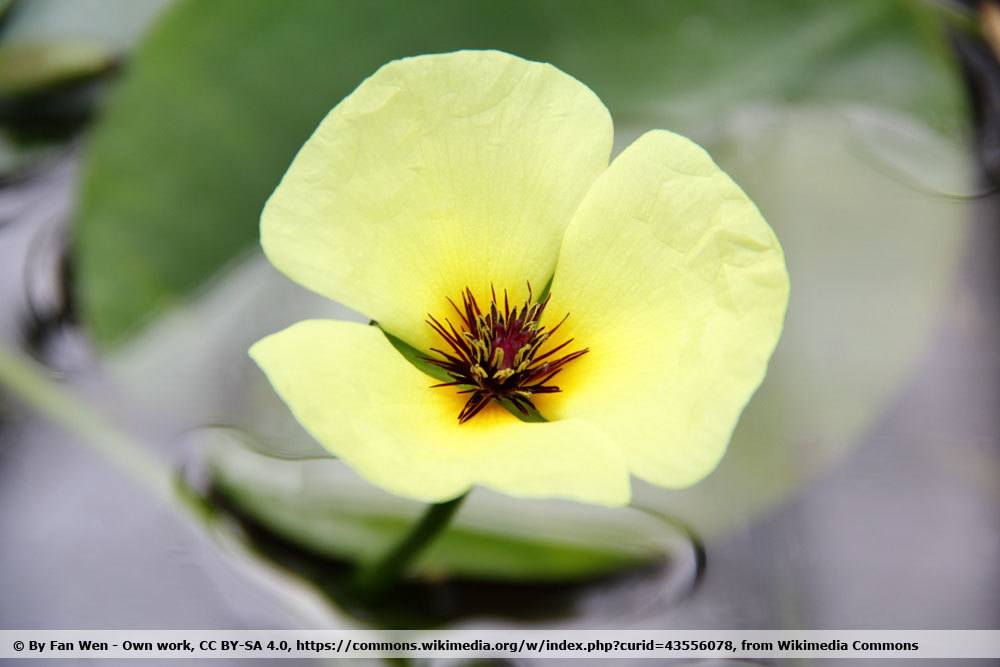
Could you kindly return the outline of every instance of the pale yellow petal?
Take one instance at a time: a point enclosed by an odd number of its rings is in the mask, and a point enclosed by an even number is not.
[[[613,132],[610,116],[600,100],[586,86],[551,66],[492,51],[467,51],[402,59],[383,66],[331,112],[305,144],[264,209],[261,224],[262,245],[271,262],[295,281],[378,320],[382,327],[422,350],[438,342],[424,320],[427,313],[448,314],[447,297],[458,299],[466,285],[483,298],[492,284],[522,299],[529,280],[537,292],[551,276],[563,232],[585,191],[608,164]]]
[[[619,448],[602,432],[587,423],[572,418],[555,423],[523,423],[497,405],[487,409],[467,423],[459,425],[456,418],[464,400],[451,388],[429,388],[434,381],[404,360],[376,327],[330,320],[302,321],[253,345],[250,353],[301,424],[326,448],[343,459],[368,480],[396,494],[434,502],[456,497],[475,485],[483,485],[514,496],[566,498],[603,505],[626,505],[630,496],[628,472]]]
[[[680,488],[700,480],[714,468],[724,452],[741,411],[761,381],[782,328],[789,287],[782,251],[774,234],[749,198],[717,167],[705,151],[687,139],[663,130],[646,134],[626,149],[597,181],[583,201],[566,234],[552,286],[551,318],[571,313],[562,331],[591,350],[554,380],[564,393],[540,399],[541,412],[551,419],[584,419],[599,426],[622,446],[632,473],[655,484]]]

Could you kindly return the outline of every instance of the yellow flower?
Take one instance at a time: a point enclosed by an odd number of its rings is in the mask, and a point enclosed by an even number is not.
[[[380,327],[428,356],[459,386],[431,387],[436,381],[402,357],[378,327],[330,320],[302,321],[253,345],[250,352],[295,416],[317,440],[375,484],[399,495],[440,503],[480,484],[516,496],[569,498],[608,506],[628,503],[631,475],[671,489],[691,485],[706,476],[720,461],[743,407],[764,377],[769,357],[780,335],[789,289],[781,246],[755,206],[698,145],[662,129],[645,133],[608,165],[614,133],[609,113],[591,89],[553,67],[493,51],[465,51],[403,59],[386,64],[333,109],[302,148],[261,214],[262,247],[274,266],[304,286],[372,317]],[[534,406],[547,422],[524,422],[497,400],[527,410]],[[544,311],[528,294],[549,285]]]

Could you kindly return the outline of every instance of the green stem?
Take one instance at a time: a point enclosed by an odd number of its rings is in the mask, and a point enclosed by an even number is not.
[[[121,431],[57,382],[51,379],[46,368],[22,355],[0,346],[0,385],[26,405],[75,436],[160,500],[173,507],[178,505],[171,473],[165,462],[156,458],[137,442]]]
[[[355,577],[354,584],[357,592],[369,601],[376,601],[398,582],[412,563],[435,538],[446,528],[468,494],[467,493],[449,501],[430,505],[420,519],[400,541],[378,560],[359,570]]]

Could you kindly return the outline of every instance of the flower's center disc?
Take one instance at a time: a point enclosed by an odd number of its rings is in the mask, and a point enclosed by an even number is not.
[[[569,339],[543,353],[539,352],[566,319],[565,318],[549,331],[539,322],[550,298],[534,303],[529,285],[527,299],[522,305],[511,307],[505,290],[501,305],[491,289],[491,302],[486,310],[480,307],[470,289],[463,291],[461,306],[448,299],[458,316],[457,324],[429,315],[427,322],[447,344],[447,349],[431,348],[438,357],[426,357],[427,361],[445,370],[452,380],[433,387],[460,387],[459,393],[470,395],[458,416],[459,422],[464,423],[476,415],[491,401],[508,402],[526,416],[536,411],[532,395],[559,392],[560,388],[549,383],[567,364],[588,352],[586,348],[560,356],[556,356],[573,341]]]

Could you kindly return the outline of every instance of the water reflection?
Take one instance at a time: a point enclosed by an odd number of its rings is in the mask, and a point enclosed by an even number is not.
[[[310,585],[331,606],[326,623],[345,611],[357,619],[385,627],[428,627],[483,618],[513,622],[541,621],[587,627],[623,626],[642,622],[691,596],[702,576],[706,560],[703,546],[692,529],[669,517],[628,509],[586,508],[566,502],[514,500],[482,490],[473,493],[449,530],[417,565],[417,575],[375,608],[354,596],[350,584],[354,566],[344,557],[365,558],[381,553],[421,511],[421,504],[396,498],[366,483],[335,459],[278,460],[245,447],[236,430],[212,428],[186,433],[187,460],[182,470],[188,492],[196,494],[214,535],[245,564],[275,568]],[[525,552],[526,556],[511,556],[512,551]]]

